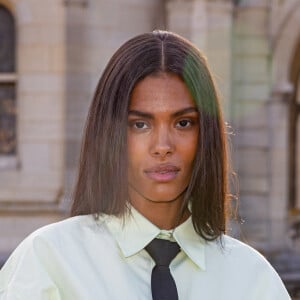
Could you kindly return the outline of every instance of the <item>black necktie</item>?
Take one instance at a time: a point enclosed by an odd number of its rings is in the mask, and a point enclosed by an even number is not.
[[[178,300],[178,295],[176,285],[174,280],[170,272],[169,265],[178,253],[180,249],[179,245],[175,242],[171,242],[167,240],[159,239],[153,239],[145,248],[146,250],[154,260],[156,264],[152,270],[151,281],[152,296],[153,300]]]

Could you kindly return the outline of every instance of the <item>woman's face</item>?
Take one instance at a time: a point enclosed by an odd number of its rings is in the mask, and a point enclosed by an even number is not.
[[[182,199],[183,194],[189,183],[193,167],[193,162],[196,154],[199,128],[198,111],[191,95],[184,82],[176,75],[168,73],[163,73],[158,75],[149,76],[139,82],[133,90],[130,101],[128,115],[128,165],[129,195],[132,205],[141,206],[143,201],[162,202],[171,202],[176,199]]]

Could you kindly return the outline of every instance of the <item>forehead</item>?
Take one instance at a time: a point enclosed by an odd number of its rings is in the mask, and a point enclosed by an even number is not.
[[[183,80],[177,75],[169,73],[163,73],[156,75],[151,75],[144,78],[144,79],[137,83],[132,92],[129,105],[129,109],[143,110],[148,112],[163,111],[174,111],[182,109],[188,107],[196,107],[195,103],[188,88]]]

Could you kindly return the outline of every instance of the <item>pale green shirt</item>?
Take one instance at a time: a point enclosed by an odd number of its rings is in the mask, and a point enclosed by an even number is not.
[[[209,300],[284,300],[290,298],[280,278],[271,266],[258,252],[246,245],[228,236],[223,235],[223,247],[218,241],[206,242],[197,235],[194,229],[190,218],[175,229],[173,233],[161,230],[151,223],[135,210],[131,209],[133,213],[124,220],[114,217],[105,215],[96,220],[91,215],[74,217],[39,229],[24,240],[14,252],[0,272],[0,300],[91,300],[101,299],[118,300],[151,300],[151,273],[154,263],[144,248],[154,237],[169,238],[176,240],[182,250],[172,262],[170,268],[176,283],[180,300],[198,299]]]

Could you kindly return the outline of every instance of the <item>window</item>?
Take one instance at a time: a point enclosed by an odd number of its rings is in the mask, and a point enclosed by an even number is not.
[[[15,28],[14,19],[10,11],[4,6],[0,4],[0,169],[10,168],[16,166],[17,142],[16,126],[17,120],[16,97],[16,71],[15,60]]]

